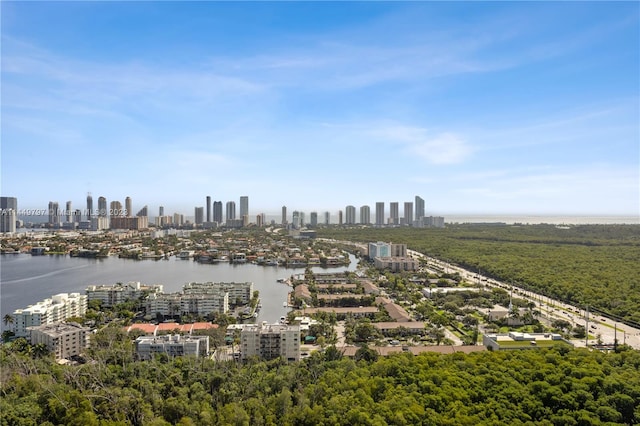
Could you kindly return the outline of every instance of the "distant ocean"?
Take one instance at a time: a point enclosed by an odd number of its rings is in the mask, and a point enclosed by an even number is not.
[[[570,225],[589,224],[632,224],[636,225],[640,224],[640,216],[566,216],[560,215],[556,216],[546,215],[443,215],[445,219],[445,223],[477,223],[536,224]]]

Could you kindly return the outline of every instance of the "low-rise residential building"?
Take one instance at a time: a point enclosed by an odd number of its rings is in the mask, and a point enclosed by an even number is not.
[[[529,348],[550,347],[559,344],[563,344],[573,346],[570,342],[562,338],[561,334],[549,333],[531,333],[515,332],[513,331],[508,333],[494,334],[489,334],[483,335],[483,345],[490,350],[531,349]]]
[[[17,337],[24,337],[28,336],[28,327],[57,323],[66,320],[67,318],[81,316],[85,315],[87,306],[87,296],[76,293],[60,293],[26,308],[15,310],[13,314],[14,320],[14,332]]]
[[[28,327],[29,341],[32,345],[44,344],[50,352],[54,354],[56,359],[67,359],[73,356],[80,355],[88,346],[90,329],[73,322],[68,323],[60,322],[55,323]]]
[[[145,285],[138,282],[129,282],[125,284],[119,283],[111,285],[92,285],[87,287],[86,294],[89,302],[93,300],[99,300],[102,307],[112,307],[130,300],[135,300],[152,293],[163,293],[163,285]]]
[[[377,269],[386,269],[392,272],[410,271],[414,271],[418,270],[419,264],[417,260],[410,257],[375,257],[374,260],[374,264]]]
[[[425,322],[420,322],[414,321],[412,322],[381,322],[373,323],[373,326],[381,332],[382,334],[387,336],[392,335],[396,335],[404,331],[408,335],[419,335],[425,333]]]
[[[271,360],[281,357],[289,361],[298,361],[300,358],[300,329],[299,325],[269,324],[264,323],[260,325],[256,324],[243,328],[241,332],[241,356],[243,360],[256,356],[265,360]]]
[[[209,355],[209,336],[192,336],[170,335],[164,335],[162,336],[141,336],[136,339],[135,344],[137,358],[141,360],[149,360],[156,354],[165,354],[171,357],[192,355],[196,357]]]

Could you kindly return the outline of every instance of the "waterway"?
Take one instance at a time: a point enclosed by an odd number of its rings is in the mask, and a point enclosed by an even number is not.
[[[190,260],[181,260],[173,258],[167,261],[144,260],[140,261],[110,257],[103,259],[88,259],[71,257],[64,255],[33,256],[26,254],[0,255],[0,316],[28,306],[55,294],[75,292],[84,293],[87,286],[94,284],[112,284],[118,282],[138,281],[144,284],[162,284],[166,293],[180,291],[186,282],[254,282],[254,290],[259,290],[262,306],[257,321],[277,322],[281,316],[285,316],[289,310],[285,305],[290,288],[287,284],[276,282],[281,278],[288,278],[292,275],[305,272],[300,268],[266,267],[253,264],[233,264],[227,263],[203,264]],[[357,269],[357,258],[350,256],[351,264],[347,267],[327,268],[313,267],[313,272],[338,272]]]

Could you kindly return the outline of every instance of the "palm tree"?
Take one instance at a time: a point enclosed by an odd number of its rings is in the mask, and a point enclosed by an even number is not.
[[[9,324],[14,324],[14,317],[9,314],[6,314],[3,319],[4,325],[6,326]]]

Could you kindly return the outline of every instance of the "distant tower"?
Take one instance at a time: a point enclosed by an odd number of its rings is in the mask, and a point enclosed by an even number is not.
[[[327,211],[324,213],[325,225],[329,225],[330,223],[330,212]]]
[[[415,221],[419,222],[423,222],[422,221],[425,216],[425,200],[418,196],[415,196]]]
[[[59,206],[58,202],[54,202],[52,201],[48,203],[49,224],[53,226],[58,226],[60,225]]]
[[[110,215],[113,216],[122,216],[123,211],[122,204],[121,202],[117,201],[112,201],[110,204]]]
[[[211,198],[210,196],[206,196],[206,222],[209,223],[211,222]]]
[[[283,226],[287,224],[287,208],[286,206],[282,206],[282,212],[281,223]]]
[[[352,225],[356,223],[356,208],[351,205],[347,205],[345,209],[345,223],[348,225]]]
[[[66,205],[65,213],[66,217],[66,221],[67,223],[71,223],[74,222],[72,207],[72,202],[67,200]]]
[[[101,217],[107,217],[107,202],[106,198],[102,196],[98,198],[98,216]]]
[[[249,197],[247,196],[241,196],[240,199],[240,218],[244,218],[244,217],[249,215]]]
[[[235,220],[236,218],[236,205],[234,201],[228,201],[226,204],[226,221],[228,222],[231,220]]]
[[[317,212],[311,212],[310,215],[310,226],[312,227],[316,227],[318,224],[318,216]]]
[[[132,200],[128,195],[125,199],[125,203],[126,215],[127,217],[131,217],[133,216],[132,209]]]
[[[292,225],[294,229],[298,229],[300,226],[300,215],[299,211],[294,211],[292,214]]]
[[[223,215],[222,202],[220,201],[214,201],[213,206],[213,221],[218,223],[220,225],[223,221]]]
[[[91,221],[91,220],[93,213],[93,201],[92,197],[90,193],[88,193],[86,200],[86,210],[87,208],[86,215],[87,221]]]
[[[195,224],[198,225],[202,225],[204,218],[204,207],[195,207]]]
[[[159,206],[159,215],[160,217],[164,216],[164,208],[163,206]]]
[[[368,205],[364,205],[360,207],[360,224],[364,224],[367,225],[371,223],[370,218],[370,208]]]
[[[17,198],[13,197],[0,197],[0,208],[1,212],[0,219],[0,233],[15,233],[16,231],[17,214],[18,210],[17,202]]]
[[[413,202],[405,202],[404,205],[404,225],[407,226],[412,226],[413,224]]]
[[[343,212],[344,211],[340,210],[338,212],[338,223],[339,225],[343,225]]]
[[[397,202],[391,202],[390,205],[390,224],[394,225],[398,225],[399,223],[399,203]]]
[[[383,226],[385,222],[384,220],[385,208],[385,203],[383,202],[376,202],[376,225],[379,226]]]

